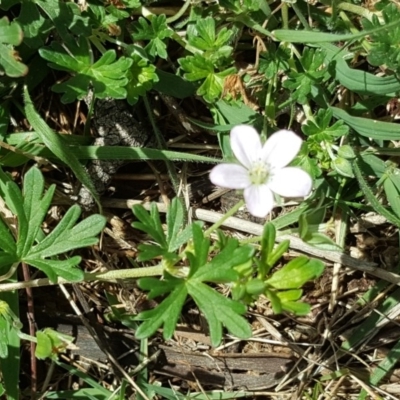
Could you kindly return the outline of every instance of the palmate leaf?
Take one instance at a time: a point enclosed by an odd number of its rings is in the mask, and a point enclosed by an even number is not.
[[[153,57],[158,56],[164,59],[168,58],[167,57],[166,44],[164,43],[164,39],[171,37],[173,32],[168,26],[166,22],[166,15],[153,15],[149,23],[145,18],[141,17],[139,18],[138,22],[133,25],[133,29],[134,31],[133,36],[134,40],[149,40],[149,42],[144,49]]]
[[[140,96],[142,96],[154,86],[152,85],[160,80],[156,72],[156,68],[154,65],[150,64],[144,59],[133,53],[132,58],[133,62],[127,73],[128,83],[125,87],[127,91],[127,100],[130,105],[136,104]]]
[[[246,308],[243,304],[226,298],[203,282],[228,282],[238,279],[238,274],[234,267],[247,261],[252,257],[254,250],[250,245],[240,246],[236,239],[229,238],[222,251],[207,263],[210,245],[209,239],[205,238],[200,226],[193,224],[193,245],[188,248],[186,255],[190,263],[190,270],[188,276],[184,279],[180,279],[167,274],[162,282],[152,278],[144,278],[139,280],[139,286],[145,290],[149,290],[149,299],[162,295],[167,295],[160,305],[151,310],[140,313],[135,319],[144,321],[136,333],[138,338],[150,337],[159,328],[164,326],[164,338],[168,339],[172,336],[182,308],[188,294],[192,297],[207,320],[209,325],[212,344],[215,346],[219,344],[222,338],[222,330],[225,326],[232,334],[241,338],[245,338],[251,336],[251,329],[248,323],[241,315],[246,312]],[[172,215],[176,215],[173,210]]]
[[[51,187],[44,193],[44,180],[40,171],[34,167],[25,174],[23,192],[0,168],[0,194],[4,199],[8,207],[15,215],[18,220],[17,238],[15,239],[4,222],[0,220],[0,267],[1,273],[5,273],[4,268],[22,261],[43,271],[52,281],[56,281],[59,276],[72,281],[82,280],[83,272],[75,268],[81,261],[81,257],[73,257],[65,260],[49,259],[71,250],[95,244],[98,240],[97,236],[104,227],[106,221],[103,216],[95,214],[77,223],[81,213],[80,207],[76,205],[70,208],[53,231],[46,237],[41,230],[41,226],[50,205],[55,187]]]
[[[80,207],[75,205],[70,208],[56,227],[47,237],[29,251],[26,256],[30,258],[40,258],[51,257],[55,255],[64,253],[71,250],[96,244],[99,239],[95,236],[105,227],[105,218],[97,214],[92,215],[79,223],[75,225],[81,213]]]
[[[92,85],[97,98],[113,97],[121,99],[126,97],[126,91],[125,86],[128,82],[127,73],[132,64],[132,59],[121,56],[118,60],[115,50],[107,50],[96,63],[92,63],[91,51],[87,39],[81,35],[76,44],[69,39],[68,46],[69,53],[61,45],[56,42],[52,42],[51,46],[39,50],[41,57],[50,62],[50,66],[53,68],[73,73],[75,75],[70,80],[54,85],[52,89],[56,92],[64,94],[61,100],[65,103],[69,103],[77,99],[81,99],[87,92],[89,85]]]
[[[222,339],[222,327],[225,326],[231,334],[244,339],[251,336],[251,328],[245,318],[240,316],[246,312],[246,306],[243,304],[225,297],[210,287],[196,280],[192,280],[187,283],[188,292],[195,301],[200,310],[205,316],[209,326],[212,346],[218,346]]]
[[[164,327],[163,335],[166,340],[170,339],[173,334],[184,303],[187,296],[187,289],[182,279],[174,288],[166,299],[158,306],[154,309],[142,312],[135,318],[138,320],[144,320],[145,322],[141,324],[136,333],[136,337],[139,339],[147,338],[156,332],[155,331],[163,325]]]
[[[149,234],[158,244],[141,244],[139,248],[141,252],[138,259],[142,261],[151,259],[161,255],[171,260],[178,258],[173,252],[177,250],[180,246],[188,242],[192,235],[192,228],[189,226],[184,227],[184,209],[179,199],[174,198],[170,206],[167,211],[167,234],[165,234],[161,223],[159,212],[155,204],[151,205],[150,213],[146,211],[144,207],[140,205],[135,205],[132,210],[139,221],[133,222],[132,225],[133,227]]]
[[[204,19],[200,19],[196,21],[196,25],[194,30],[188,32],[188,42],[195,47],[199,49],[204,51],[215,52],[219,51],[230,39],[233,34],[231,30],[229,30],[225,27],[220,30],[217,35],[216,30],[215,19],[211,17],[208,17]]]
[[[75,256],[76,257],[69,258],[65,260],[54,260],[34,258],[25,258],[23,261],[27,264],[35,267],[45,273],[52,282],[56,282],[58,277],[60,277],[72,282],[77,282],[82,280],[84,276],[84,272],[80,270],[75,267],[81,262],[81,257]]]

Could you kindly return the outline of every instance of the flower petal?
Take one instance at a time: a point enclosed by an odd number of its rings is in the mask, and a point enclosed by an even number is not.
[[[230,142],[233,153],[243,166],[250,168],[254,160],[258,158],[262,147],[260,138],[258,132],[252,127],[248,125],[239,125],[234,127],[231,131],[230,136]]]
[[[219,186],[232,189],[243,189],[249,186],[250,182],[247,170],[243,167],[239,165],[235,164],[219,164],[212,169],[210,173],[210,179],[213,184]]]
[[[276,172],[269,183],[269,188],[274,192],[281,196],[286,197],[303,197],[307,196],[310,192],[312,188],[312,180],[309,174],[299,168],[293,167],[286,167]]]
[[[271,191],[267,185],[252,185],[244,190],[244,196],[248,210],[253,216],[257,217],[262,218],[266,217],[268,213],[272,210],[274,203],[273,195]]]
[[[295,157],[299,151],[303,140],[293,132],[288,130],[280,130],[270,136],[264,145],[262,151],[262,159],[272,168],[282,168],[289,164]]]

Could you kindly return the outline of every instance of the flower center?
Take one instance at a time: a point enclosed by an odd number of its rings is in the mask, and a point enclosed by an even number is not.
[[[270,172],[267,165],[263,162],[259,161],[261,162],[254,163],[249,170],[249,175],[250,181],[252,185],[261,185],[267,183],[268,180],[270,176]]]

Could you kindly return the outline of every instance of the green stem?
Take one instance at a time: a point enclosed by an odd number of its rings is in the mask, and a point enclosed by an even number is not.
[[[292,7],[300,21],[306,30],[310,30],[310,27],[305,17],[296,3],[294,3],[290,5],[292,6]]]
[[[20,339],[32,342],[37,343],[37,338],[33,336],[26,334],[22,332],[18,332],[18,335]]]
[[[206,237],[210,236],[210,234],[221,226],[227,219],[235,214],[244,204],[244,200],[241,200],[228,211],[225,214],[220,220],[215,223],[208,229],[204,232],[204,236]]]
[[[283,29],[288,29],[289,24],[288,21],[289,21],[288,16],[288,6],[284,1],[282,4],[281,13],[283,25]]]
[[[203,54],[203,51],[189,44],[185,39],[180,36],[177,32],[173,31],[171,38],[174,40],[186,50],[191,53],[194,54]]]
[[[84,281],[87,282],[99,280],[102,281],[109,281],[114,282],[121,279],[129,279],[150,276],[158,276],[163,274],[164,269],[162,265],[156,265],[158,266],[137,268],[121,270],[116,270],[104,272],[90,273],[84,273]],[[0,293],[5,292],[28,288],[29,287],[37,287],[61,284],[67,284],[80,283],[75,281],[70,281],[59,277],[54,283],[47,278],[41,278],[29,281],[0,284]]]
[[[155,265],[157,266],[118,270],[113,270],[105,272],[93,273],[85,273],[84,281],[95,281],[93,280],[110,281],[124,279],[138,278],[141,277],[161,275],[163,274],[164,267],[161,265]]]
[[[3,281],[9,279],[14,273],[18,267],[20,263],[21,262],[17,262],[13,264],[12,265],[9,270],[6,274],[0,276],[0,281]]]
[[[379,13],[375,13],[371,11],[367,8],[363,6],[359,6],[348,2],[343,2],[339,3],[336,3],[335,5],[339,11],[340,10],[347,11],[365,18],[369,20],[371,20],[373,15],[379,15]],[[332,5],[331,0],[320,0],[321,3],[330,6]]]
[[[186,0],[182,7],[181,8],[174,16],[167,18],[166,22],[169,24],[174,22],[177,20],[184,14],[191,3],[191,1],[190,0]]]

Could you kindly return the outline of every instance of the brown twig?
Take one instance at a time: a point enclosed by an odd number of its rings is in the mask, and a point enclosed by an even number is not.
[[[32,340],[30,343],[30,355],[31,377],[31,400],[35,399],[37,391],[37,364],[35,355],[36,345]],[[33,293],[32,288],[28,287],[26,288],[27,302],[27,313],[29,329],[29,334],[34,337],[36,332],[35,325],[34,306]],[[23,275],[25,281],[30,281],[31,278],[29,268],[26,263],[22,263],[22,267]]]

